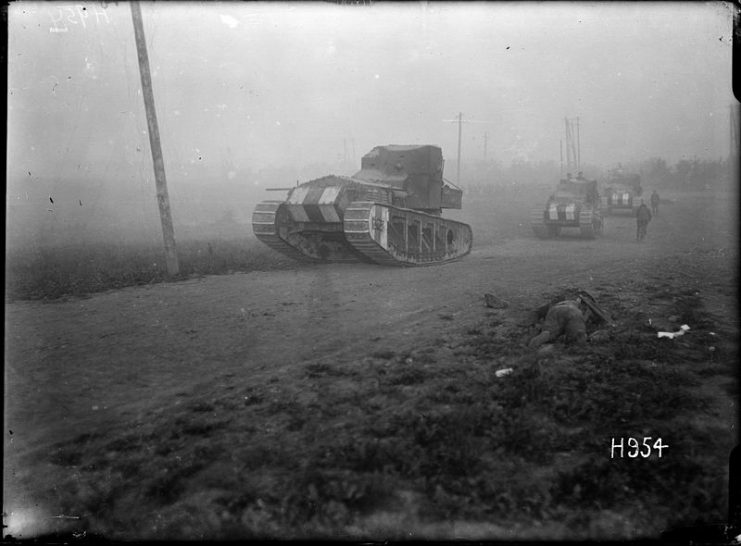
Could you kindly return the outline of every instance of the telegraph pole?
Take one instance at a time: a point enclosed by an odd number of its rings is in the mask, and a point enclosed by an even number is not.
[[[446,119],[441,121],[448,122],[458,122],[458,156],[457,173],[457,177],[456,184],[460,183],[461,156],[462,130],[463,118],[463,114],[459,113],[456,119]],[[489,123],[488,121],[470,120],[466,120],[466,123]]]
[[[576,154],[574,146],[574,139],[572,133],[572,121],[567,118],[564,118],[565,124],[566,150],[566,170],[571,173],[575,170],[576,164]]]
[[[580,156],[580,126],[579,119],[578,115],[576,119],[577,125],[577,171],[581,171]]]
[[[458,118],[458,145],[457,168],[457,177],[456,184],[460,185],[460,180],[461,158],[461,146],[462,124],[462,113],[459,113]]]
[[[559,144],[560,142],[560,175],[562,178],[563,174],[563,139],[560,139]]]
[[[730,104],[730,111],[729,121],[730,133],[730,146],[729,157],[733,158],[738,153],[739,137],[739,106],[736,104]]]
[[[575,119],[564,118],[565,122],[566,145],[567,167],[567,171],[572,172],[581,170],[580,161],[580,153],[579,116]],[[575,126],[575,132],[574,130],[574,122],[576,122]]]
[[[167,271],[168,275],[173,276],[179,274],[179,266],[168,194],[163,157],[161,147],[152,86],[148,57],[139,2],[135,0],[130,3],[143,93],[155,179],[157,196],[164,242]]]

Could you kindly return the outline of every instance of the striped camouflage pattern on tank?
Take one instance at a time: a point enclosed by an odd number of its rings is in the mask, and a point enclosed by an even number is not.
[[[608,205],[614,207],[624,207],[629,208],[633,206],[633,196],[629,192],[621,191],[614,191],[608,194]]]
[[[388,190],[355,182],[350,178],[332,176],[299,186],[292,190],[286,202],[286,208],[295,222],[306,223],[342,223],[344,214],[344,210],[350,202],[360,199],[378,202],[389,202]]]
[[[341,186],[315,186],[307,185],[294,188],[286,202],[286,206],[293,219],[298,222],[333,223],[342,222],[337,204],[342,188]]]
[[[569,223],[573,223],[578,224],[581,209],[581,205],[577,203],[557,203],[553,202],[548,204],[544,213],[546,222]]]

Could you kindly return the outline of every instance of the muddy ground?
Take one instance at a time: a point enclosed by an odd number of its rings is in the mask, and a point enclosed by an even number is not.
[[[544,195],[510,191],[470,197],[456,216],[474,226],[474,250],[465,259],[445,266],[403,269],[356,265],[297,266],[283,271],[215,276],[127,289],[48,303],[6,303],[5,532],[20,538],[50,533],[130,539],[297,537],[372,538],[651,538],[672,527],[724,520],[727,500],[727,457],[737,438],[735,422],[738,394],[735,370],[738,349],[736,196],[729,193],[661,192],[665,200],[643,243],[634,242],[635,224],[631,217],[608,217],[604,238],[537,240],[528,226],[530,204]],[[525,346],[538,327],[531,322],[533,309],[576,288],[589,289],[615,320],[584,347],[569,347],[559,341],[534,353]],[[611,442],[630,437],[659,439],[670,447],[634,458],[611,455]],[[676,330],[685,322],[692,329],[679,339],[657,339],[657,330]],[[501,310],[485,306],[483,294],[493,293],[510,304]]]

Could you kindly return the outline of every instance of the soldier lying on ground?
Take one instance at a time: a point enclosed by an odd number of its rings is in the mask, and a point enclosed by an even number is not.
[[[576,300],[566,300],[552,305],[548,311],[540,333],[529,342],[529,348],[536,348],[545,343],[554,341],[564,334],[567,343],[585,343],[587,338],[586,329],[586,322],[590,312],[587,306],[579,296]]]

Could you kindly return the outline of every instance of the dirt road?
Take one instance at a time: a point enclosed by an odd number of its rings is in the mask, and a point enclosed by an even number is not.
[[[176,405],[181,398],[206,393],[228,382],[245,385],[266,374],[287,382],[298,365],[307,362],[348,362],[375,352],[391,350],[399,352],[432,343],[442,336],[454,336],[485,320],[484,292],[493,292],[518,308],[533,308],[542,293],[566,284],[590,288],[610,277],[611,270],[630,275],[632,264],[654,263],[660,268],[664,257],[690,252],[719,253],[730,263],[736,261],[735,198],[727,195],[678,193],[664,196],[670,200],[651,224],[646,242],[635,243],[633,218],[608,217],[605,236],[592,242],[564,236],[557,240],[537,240],[532,234],[526,220],[529,196],[515,196],[513,207],[498,206],[479,199],[468,208],[465,218],[474,227],[474,250],[464,260],[444,266],[393,270],[364,264],[303,266],[280,272],[237,274],[125,289],[52,303],[20,302],[6,304],[6,481],[6,510],[34,499],[32,491],[20,490],[18,484],[39,468],[24,462],[50,450],[55,443],[82,434],[123,427],[135,420],[145,419],[148,412]],[[713,293],[708,294],[721,316],[734,317],[735,298]]]

